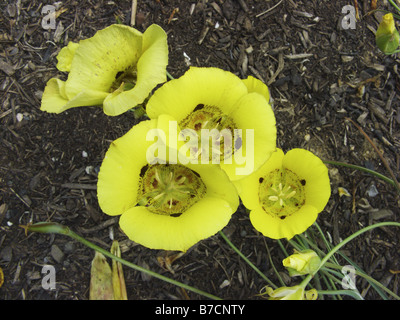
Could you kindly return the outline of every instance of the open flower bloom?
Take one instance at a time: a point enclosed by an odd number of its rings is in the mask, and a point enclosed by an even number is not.
[[[232,73],[216,68],[201,68],[191,67],[183,76],[166,83],[153,94],[146,105],[146,110],[149,117],[153,120],[162,114],[168,114],[176,120],[181,131],[190,132],[201,139],[201,146],[195,141],[194,146],[187,146],[192,152],[192,160],[198,161],[202,163],[219,163],[221,167],[228,175],[231,180],[238,180],[251,173],[262,165],[276,149],[276,134],[275,117],[269,102],[269,92],[267,86],[260,81],[252,77],[242,80]],[[205,145],[203,137],[210,133],[211,145],[208,138]]]
[[[303,287],[299,285],[298,286],[286,287],[281,287],[275,290],[270,287],[266,287],[265,289],[265,293],[269,295],[269,299],[272,300],[316,300],[318,296],[318,293],[316,289],[312,289],[305,291]]]
[[[265,236],[275,239],[285,238],[290,239],[295,235],[303,232],[314,223],[318,215],[325,207],[331,194],[330,183],[327,169],[321,160],[312,153],[303,149],[292,149],[284,155],[282,149],[277,149],[266,163],[256,172],[235,183],[243,203],[250,211],[250,219],[253,226]]]
[[[98,199],[101,209],[108,215],[121,215],[120,222],[120,227],[130,239],[151,249],[177,250],[185,251],[200,240],[210,237],[226,226],[239,204],[237,191],[223,170],[218,165],[194,165],[190,164],[186,165],[169,161],[170,154],[164,155],[160,152],[157,156],[150,152],[152,144],[151,137],[155,130],[167,131],[164,127],[167,116],[160,116],[160,119],[144,121],[135,126],[126,134],[113,142],[108,150],[101,166],[98,178]]]
[[[390,54],[394,53],[399,46],[399,33],[396,28],[394,19],[392,13],[387,13],[389,14],[384,15],[379,25],[375,36],[376,40],[376,44],[381,51],[386,54]]]
[[[321,263],[321,260],[315,251],[311,250],[302,250],[304,251],[297,252],[284,259],[282,262],[289,272],[290,276],[296,276],[309,274],[315,272],[319,267]]]
[[[71,42],[61,50],[57,57],[58,61],[57,67],[60,71],[69,72],[68,79],[64,81],[54,78],[50,79],[47,83],[42,98],[41,110],[53,113],[60,113],[72,107],[102,105],[105,113],[111,116],[119,115],[143,102],[157,85],[166,81],[166,68],[168,61],[168,53],[167,36],[163,29],[157,25],[152,25],[143,33],[124,25],[115,24],[97,32],[94,36],[76,43]]]

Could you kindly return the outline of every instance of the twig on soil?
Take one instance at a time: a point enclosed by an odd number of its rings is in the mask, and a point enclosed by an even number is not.
[[[275,80],[280,73],[284,68],[284,60],[283,55],[281,52],[279,55],[278,66],[273,76],[268,81],[267,85],[271,85]]]
[[[99,231],[113,225],[117,223],[119,219],[119,217],[114,217],[114,218],[107,220],[99,224],[94,227],[88,229],[80,228],[79,230],[83,233],[90,233]]]
[[[397,191],[400,192],[400,186],[398,181],[397,181],[395,176],[388,163],[376,146],[366,133],[364,132],[362,128],[351,119],[346,117],[345,119],[353,123],[354,126],[361,132],[371,145],[374,149],[380,158],[382,162],[388,171],[392,178],[395,184]]]
[[[27,201],[17,193],[14,189],[10,187],[10,190],[16,195],[18,199],[24,203],[28,208],[31,208],[29,204],[28,202],[27,204]]]
[[[97,190],[97,185],[88,184],[70,183],[64,183],[66,184],[62,184],[61,187],[72,189],[80,189],[93,190]]]
[[[281,0],[281,1],[277,3],[277,4],[265,11],[261,13],[256,15],[256,19],[257,18],[271,11],[281,4],[283,1],[284,0]]]
[[[137,0],[132,0],[132,5],[131,16],[131,20],[130,22],[131,26],[135,26],[136,20],[137,4]]]
[[[328,160],[324,160],[322,161],[326,164],[337,165],[347,167],[353,169],[359,170],[375,176],[381,179],[387,183],[389,183],[393,185],[394,186],[396,186],[394,181],[383,175],[377,172],[364,167],[359,166],[351,164],[335,161]]]

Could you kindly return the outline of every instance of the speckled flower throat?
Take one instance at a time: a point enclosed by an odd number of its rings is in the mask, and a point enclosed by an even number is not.
[[[293,172],[287,169],[277,169],[263,177],[259,178],[259,197],[261,205],[265,212],[276,218],[284,219],[299,210],[305,203],[305,194],[304,187],[306,184],[306,180],[300,178]]]
[[[122,92],[123,91],[127,91],[131,89],[136,85],[137,79],[137,70],[136,65],[128,67],[124,70],[116,73],[114,82],[112,84],[110,88],[109,92],[113,92],[117,90]]]
[[[187,167],[177,164],[156,164],[154,165],[147,165],[141,169],[141,178],[138,195],[138,204],[147,207],[149,211],[157,214],[178,217],[194,204],[206,195],[206,187],[198,174]]]
[[[211,141],[209,145],[208,158],[210,161],[214,158],[219,158],[219,160],[223,160],[232,156],[235,150],[239,149],[242,144],[241,137],[234,137],[234,134],[235,124],[232,118],[223,113],[220,109],[214,106],[209,106],[202,104],[198,104],[192,113],[191,113],[179,123],[179,126],[184,129],[191,129],[195,131],[200,139],[202,135],[202,130],[206,129],[209,130]],[[195,149],[196,155],[199,158],[206,150],[199,149]],[[237,139],[233,145],[234,138]]]

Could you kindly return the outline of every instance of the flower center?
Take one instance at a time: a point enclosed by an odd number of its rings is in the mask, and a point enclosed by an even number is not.
[[[157,164],[153,165],[147,165],[141,169],[141,181],[138,194],[138,205],[147,207],[149,211],[157,214],[166,215],[177,217],[202,198],[206,192],[206,187],[199,175],[195,172],[184,166],[176,164]]]
[[[305,201],[305,194],[304,187],[306,183],[306,180],[300,178],[293,172],[287,169],[277,169],[271,172],[266,176],[259,179],[260,186],[259,187],[259,197],[261,205],[265,212],[277,218],[284,219],[300,209],[300,207],[304,205]]]
[[[136,66],[131,66],[122,71],[117,72],[115,76],[115,79],[110,88],[110,92],[113,92],[117,90],[121,92],[123,91],[127,91],[131,89],[136,85],[137,79],[137,71]]]
[[[214,106],[209,106],[202,104],[198,104],[194,110],[185,118],[179,123],[180,127],[184,129],[193,129],[197,134],[198,141],[196,145],[191,146],[195,158],[200,158],[204,154],[210,161],[215,160],[223,160],[231,157],[235,150],[239,149],[242,145],[242,141],[240,137],[236,138],[234,135],[235,125],[232,118],[225,114],[218,108]],[[208,141],[203,141],[204,137]],[[237,140],[233,143],[234,138]]]

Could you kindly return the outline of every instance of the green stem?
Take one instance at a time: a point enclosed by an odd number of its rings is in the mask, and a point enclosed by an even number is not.
[[[170,80],[176,79],[167,71],[166,70],[167,77],[171,79]]]
[[[208,293],[202,291],[198,289],[177,281],[161,275],[157,273],[129,262],[112,254],[108,251],[94,244],[70,230],[68,227],[56,223],[47,222],[43,223],[38,223],[28,226],[22,227],[27,231],[46,233],[53,233],[62,234],[70,237],[80,242],[86,246],[97,251],[110,258],[126,266],[138,271],[142,272],[151,276],[180,287],[186,289],[203,296],[215,300],[221,300],[220,298]]]
[[[226,236],[222,231],[218,231],[221,236],[234,251],[239,254],[240,257],[262,277],[265,281],[275,289],[278,287],[270,281],[254,264],[250,262],[238,248],[233,245],[233,244]]]
[[[391,179],[373,170],[368,169],[364,167],[359,166],[336,161],[329,161],[325,160],[323,161],[326,165],[327,164],[342,166],[358,170],[363,171],[372,175],[374,175],[382,180],[391,184],[396,187],[396,183]]]
[[[339,255],[351,265],[355,268],[355,270],[363,274],[365,274],[365,272],[353,261],[349,258],[342,252],[339,251],[338,254]],[[386,295],[381,289],[380,287],[373,282],[370,282],[371,285],[382,298],[384,300],[388,300],[387,296]],[[375,280],[374,280],[374,281],[378,282]]]
[[[388,0],[395,9],[396,7],[396,10],[400,12],[400,8],[392,1],[394,0]]]
[[[301,284],[305,289],[305,287],[313,277],[326,262],[341,248],[349,242],[353,240],[355,238],[363,233],[375,228],[385,226],[395,226],[400,227],[400,223],[394,222],[380,222],[382,223],[377,223],[366,227],[356,232],[339,243],[339,244],[332,248],[321,261],[320,265],[319,266],[314,272],[309,274],[302,282]]]
[[[355,274],[358,276],[365,278],[368,282],[377,286],[384,291],[390,295],[394,298],[398,300],[400,300],[400,297],[389,289],[387,288],[378,281],[366,274],[366,273],[355,270]],[[325,264],[327,268],[342,269],[343,267],[339,265],[333,264],[328,262]]]
[[[267,251],[269,260],[272,267],[278,279],[281,284],[281,286],[285,286],[285,284],[283,280],[275,266],[273,262],[272,257],[270,253],[269,248],[264,237],[264,240],[263,238]],[[287,254],[286,255],[287,257]]]
[[[318,290],[318,294],[325,295],[347,295],[352,297],[357,300],[364,300],[361,295],[357,292],[352,290]]]
[[[370,15],[374,13],[375,12],[384,12],[385,14],[390,13],[392,13],[395,18],[400,19],[400,15],[393,13],[391,11],[379,9],[375,9],[377,10],[368,11],[370,12],[368,14]]]

